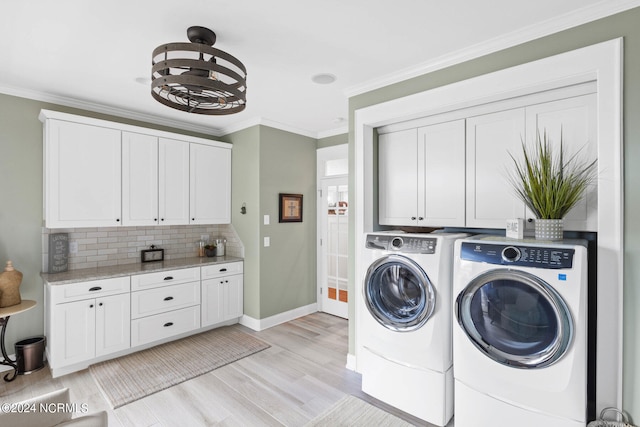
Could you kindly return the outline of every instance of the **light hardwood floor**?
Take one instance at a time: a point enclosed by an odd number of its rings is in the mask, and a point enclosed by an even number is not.
[[[417,426],[431,425],[370,397],[361,391],[361,376],[345,367],[348,348],[348,324],[346,320],[323,313],[315,313],[260,332],[253,331],[240,325],[235,326],[271,344],[270,348],[196,378],[114,410],[110,408],[88,370],[52,379],[48,367],[28,375],[22,375],[10,384],[0,380],[0,403],[13,403],[64,387],[70,388],[72,403],[87,403],[89,412],[108,410],[110,427],[179,426],[301,426],[330,407],[348,393],[356,396],[400,417]]]

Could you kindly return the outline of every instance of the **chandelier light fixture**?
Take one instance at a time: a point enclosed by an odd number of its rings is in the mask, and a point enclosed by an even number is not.
[[[213,30],[198,26],[188,27],[187,36],[191,43],[167,43],[156,48],[152,55],[152,96],[159,102],[172,108],[191,113],[210,115],[226,115],[243,111],[246,106],[246,68],[237,58],[223,51],[212,47],[217,39]]]

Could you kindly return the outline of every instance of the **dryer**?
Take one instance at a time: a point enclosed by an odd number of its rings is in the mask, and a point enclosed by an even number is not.
[[[358,292],[356,332],[357,352],[357,366],[362,375],[362,391],[403,411],[436,425],[443,426],[451,419],[453,412],[453,385],[451,333],[452,323],[452,269],[453,241],[468,235],[451,233],[407,234],[396,232],[382,232],[365,234],[363,253],[364,265],[368,267],[362,281],[362,291]]]
[[[456,242],[454,254],[454,312],[453,343],[455,374],[456,427],[494,426],[499,427],[585,427],[587,420],[587,254],[586,241],[543,242],[532,240],[514,240],[493,236],[469,238]]]

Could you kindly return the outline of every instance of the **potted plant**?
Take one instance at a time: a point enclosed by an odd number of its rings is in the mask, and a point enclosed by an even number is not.
[[[587,161],[578,158],[579,152],[568,156],[565,152],[561,133],[560,144],[555,146],[551,145],[545,129],[542,139],[538,131],[535,146],[529,149],[522,141],[522,149],[523,159],[519,161],[509,152],[515,166],[515,171],[510,178],[517,195],[536,216],[535,227],[535,238],[540,239],[556,240],[563,238],[563,218],[584,196],[589,186],[597,176],[597,160]]]

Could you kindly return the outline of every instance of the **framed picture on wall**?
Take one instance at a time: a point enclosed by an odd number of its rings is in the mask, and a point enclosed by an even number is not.
[[[291,194],[279,193],[279,222],[302,222],[303,202],[303,194]]]

